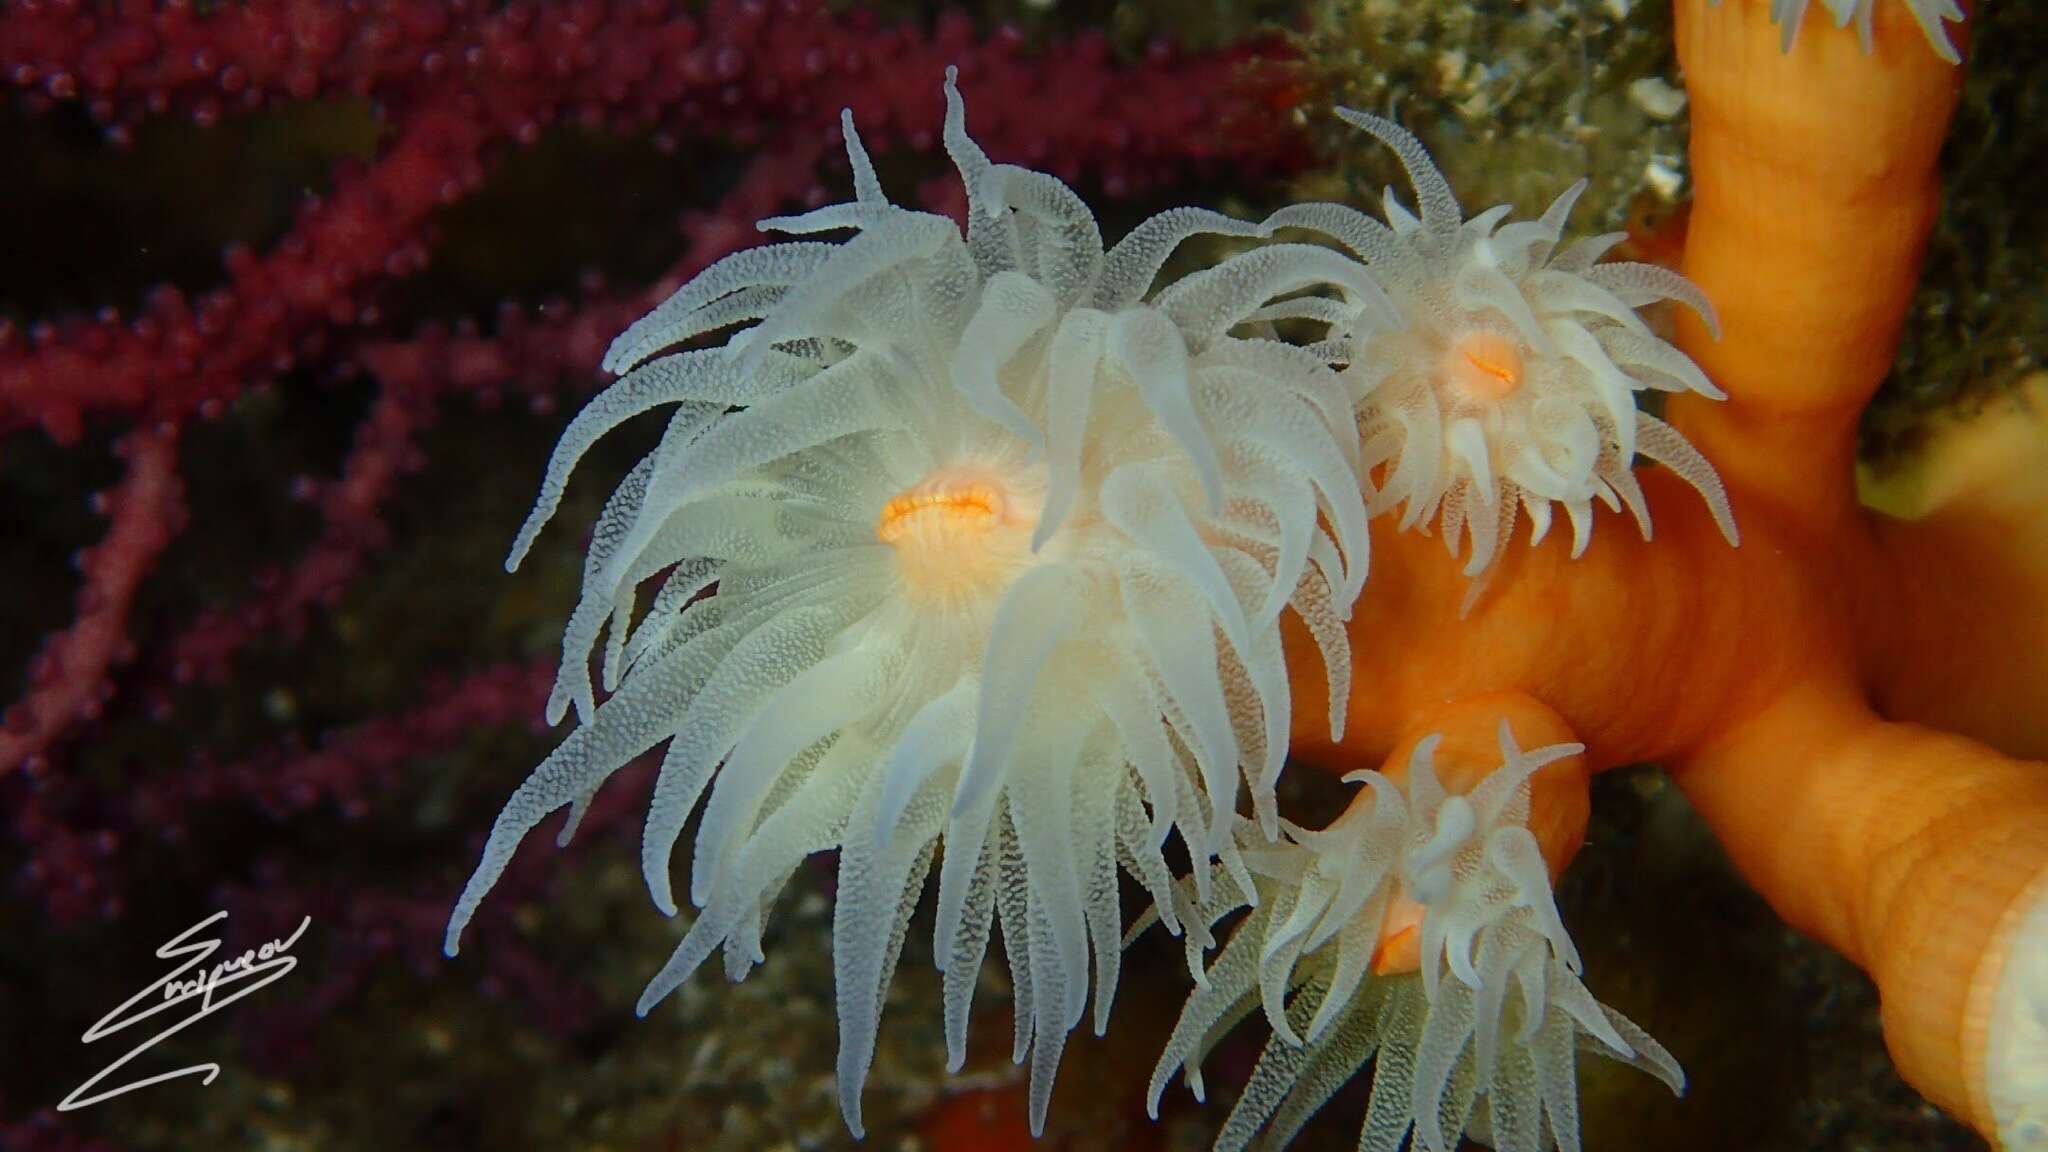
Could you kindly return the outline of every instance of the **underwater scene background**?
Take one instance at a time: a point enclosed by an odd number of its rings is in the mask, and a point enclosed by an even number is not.
[[[504,799],[561,738],[543,713],[603,496],[662,435],[647,418],[600,442],[518,574],[502,564],[566,422],[607,379],[598,366],[611,339],[692,275],[761,237],[753,222],[852,198],[838,111],[848,106],[895,202],[960,218],[968,206],[943,150],[941,80],[955,64],[974,136],[993,159],[1055,174],[1091,204],[1110,238],[1163,209],[1193,204],[1252,221],[1296,200],[1373,205],[1400,167],[1327,113],[1338,104],[1392,116],[1422,140],[1467,207],[1512,203],[1527,218],[1585,176],[1571,235],[1623,230],[1628,259],[1677,266],[1690,196],[1688,113],[1669,5],[1658,0],[1320,0],[815,4],[808,2],[11,4],[0,9],[1,134],[13,159],[0,199],[0,696],[12,702],[0,738],[0,1149],[800,1149],[850,1147],[835,1080],[832,861],[807,860],[770,919],[766,961],[738,985],[701,971],[643,1020],[634,1001],[690,921],[651,910],[638,873],[641,815],[660,751],[639,757],[592,802],[571,845],[528,844],[470,923],[460,957],[443,956],[443,929]],[[1780,922],[1657,765],[1596,775],[1584,847],[1555,890],[1595,994],[1657,1037],[1686,1068],[1682,1098],[1615,1062],[1581,1064],[1584,1148],[1962,1150],[1986,1144],[1902,1082],[1886,1050],[1875,988],[1856,966]],[[1927,440],[1947,422],[2040,390],[2048,326],[2048,219],[2029,198],[2048,161],[2048,8],[2017,2],[1972,8],[1962,99],[1940,160],[1944,192],[1894,366],[1860,426],[1865,499],[1902,499]],[[989,950],[965,1069],[949,1075],[928,906],[914,913],[862,1099],[869,1148],[1197,1149],[1211,1146],[1265,1039],[1249,1025],[1213,1050],[1206,1104],[1174,1084],[1149,1119],[1145,1081],[1189,989],[1179,943],[1155,929],[1132,942],[1108,1034],[1073,1032],[1041,1139],[1027,1130],[1027,1074],[1008,1052],[1010,968]],[[157,949],[219,910],[220,959],[287,937],[297,967],[162,1041],[107,1084],[217,1061],[218,1078],[184,1076],[63,1113],[60,1102],[168,1019],[81,1043],[94,1024],[168,970]],[[1289,819],[1320,828],[1345,806],[1335,775],[1288,771],[1279,789]],[[1364,1079],[1339,1092],[1290,1146],[1353,1148],[1366,1102]],[[1214,235],[1184,244],[1167,276],[1244,247]],[[1358,651],[1359,678],[1399,653]],[[1148,902],[1127,884],[1126,922]]]

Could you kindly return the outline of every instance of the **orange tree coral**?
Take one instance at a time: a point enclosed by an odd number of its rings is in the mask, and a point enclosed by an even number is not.
[[[644,1014],[721,948],[734,981],[762,962],[769,909],[805,856],[835,850],[841,1109],[855,1134],[882,1003],[929,873],[936,867],[949,1055],[961,1065],[976,972],[999,928],[1017,1005],[1013,1059],[1031,1059],[1029,1125],[1041,1129],[1066,1038],[1089,1013],[1103,1031],[1118,976],[1119,869],[1146,887],[1166,928],[1186,934],[1196,986],[1152,1082],[1153,1098],[1176,1067],[1199,1092],[1201,1055],[1260,1003],[1276,1033],[1217,1146],[1283,1139],[1377,1051],[1363,1150],[1446,1149],[1467,1129],[1507,1151],[1578,1147],[1573,1052],[1592,1047],[1683,1087],[1676,1061],[1629,1020],[1592,999],[1549,889],[1584,837],[1588,771],[1660,759],[1780,913],[1872,972],[1899,1068],[1928,1097],[2011,1147],[2038,1147],[2048,975],[2048,783],[2028,702],[2043,682],[2029,494],[1996,473],[2039,453],[2034,413],[1950,442],[1948,500],[1910,523],[1862,512],[1852,482],[1856,421],[1891,358],[1938,191],[1933,168],[1958,85],[1938,23],[1907,31],[1896,6],[1840,8],[1863,26],[1792,34],[1797,5],[1682,3],[1679,44],[1695,102],[1698,207],[1681,274],[1602,257],[1616,236],[1561,243],[1577,185],[1534,221],[1465,211],[1415,136],[1369,113],[1339,112],[1399,155],[1416,197],[1377,219],[1335,204],[1292,205],[1255,224],[1192,208],[1160,213],[1109,246],[1086,203],[1052,175],[990,161],[973,139],[949,69],[944,143],[963,184],[968,224],[891,203],[846,113],[855,200],[760,225],[805,237],[722,260],[620,336],[604,364],[623,375],[563,434],[515,565],[591,441],[631,416],[673,405],[667,433],[611,496],[593,537],[549,718],[576,706],[580,725],[510,798],[447,928],[448,953],[528,832],[566,808],[565,840],[610,774],[666,741],[642,850],[648,891],[674,915],[669,855],[702,800],[689,897],[703,911],[640,1001]],[[1353,808],[1321,832],[1283,821],[1275,803],[1287,732],[1296,757],[1362,770]],[[1263,242],[1151,291],[1169,253],[1203,232]],[[1666,299],[1687,306],[1673,346],[1635,310]],[[1642,539],[1594,529],[1594,501],[1634,514]],[[1211,924],[1254,905],[1211,963]],[[1194,871],[1177,882],[1161,849],[1178,833]],[[609,621],[600,704],[588,663]],[[1636,407],[1643,390],[1672,393],[1660,416]],[[1911,725],[1936,720],[1991,744]],[[1342,249],[1280,240],[1301,229]]]
[[[1446,703],[1506,689],[1545,701],[1585,744],[1593,769],[1662,760],[1741,870],[1786,921],[1859,963],[1878,985],[1886,1040],[1902,1075],[1929,1099],[2011,1149],[2043,1146],[2039,1032],[2048,1001],[2040,965],[2048,903],[2048,612],[2043,612],[2048,411],[2038,394],[1933,446],[1924,499],[1911,520],[1861,508],[1853,478],[1857,420],[1889,367],[1939,193],[1935,164],[1961,82],[1956,69],[1931,53],[1902,5],[1876,5],[1868,53],[1851,30],[1810,23],[1785,51],[1763,0],[1678,0],[1677,37],[1692,108],[1695,193],[1683,268],[1719,308],[1719,340],[1694,316],[1680,317],[1679,342],[1728,397],[1674,396],[1665,414],[1718,468],[1743,531],[1741,547],[1728,549],[1711,515],[1662,469],[1639,478],[1659,516],[1655,543],[1605,531],[1574,561],[1561,539],[1504,552],[1498,572],[1468,613],[1459,566],[1435,542],[1375,525],[1373,585],[1349,625],[1355,646],[1398,655],[1350,696],[1341,746],[1319,728],[1318,669],[1298,642],[1296,757],[1348,770],[1435,726]]]
[[[1889,521],[1858,510],[1850,483],[1854,419],[1888,362],[1934,198],[1933,159],[1954,100],[1955,71],[1923,50],[1897,2],[1826,2],[1840,19],[1865,18],[1863,49],[1841,28],[1770,29],[1759,2],[1687,0],[1679,17],[1694,102],[1700,202],[1686,268],[1720,308],[1725,338],[1682,316],[1681,343],[1713,378],[1664,410],[1674,428],[1716,462],[1719,477],[1667,453],[1672,470],[1636,477],[1596,443],[1601,479],[1661,509],[1655,545],[1603,530],[1587,549],[1585,496],[1556,496],[1574,514],[1574,543],[1496,549],[1511,533],[1497,520],[1482,557],[1472,488],[1452,500],[1486,579],[1477,589],[1431,542],[1378,525],[1379,571],[1351,629],[1372,670],[1340,701],[1351,728],[1341,747],[1322,734],[1322,635],[1290,637],[1298,676],[1264,695],[1293,691],[1298,756],[1353,767],[1387,754],[1387,780],[1426,733],[1442,733],[1453,775],[1490,772],[1494,723],[1503,713],[1575,767],[1560,808],[1538,798],[1528,824],[1554,876],[1575,849],[1585,821],[1583,769],[1664,758],[1744,868],[1790,920],[1869,967],[1884,991],[1887,1029],[1904,1072],[1931,1097],[2015,1146],[2030,1146],[2026,1021],[2039,1016],[2044,805],[2039,767],[2000,755],[2042,755],[2044,722],[2034,707],[2043,677],[2041,478],[2021,472],[2042,453],[2038,405],[1942,440],[1919,519]],[[884,516],[881,542],[934,548],[993,508],[981,477],[953,477]],[[1513,391],[1523,366],[1498,333],[1460,345],[1468,387]],[[1159,320],[1135,308],[1121,327],[1131,355],[1101,357],[1107,398],[1138,411],[1120,390],[1162,349],[1130,343]],[[1041,180],[1009,171],[995,184],[968,182],[969,198],[996,188],[1076,234],[1087,231]],[[1082,1011],[1077,997],[1041,1005],[1043,1042],[1056,1043]],[[874,962],[894,964],[890,917],[865,926]],[[1220,372],[1248,352],[1209,332],[1201,351]],[[1374,970],[1394,969],[1412,926],[1391,934]],[[1407,501],[1435,513],[1445,492],[1417,483]],[[1730,504],[1744,526],[1739,552],[1722,543]],[[740,931],[729,957],[744,968],[757,942]],[[1513,478],[1538,496],[1551,479],[1538,468]],[[1932,38],[1942,8],[1911,5]],[[140,481],[166,457],[139,452]],[[859,213],[883,214],[866,187]]]

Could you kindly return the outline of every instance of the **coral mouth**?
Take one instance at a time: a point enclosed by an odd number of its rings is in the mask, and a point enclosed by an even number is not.
[[[949,599],[999,591],[1029,555],[1028,534],[1039,518],[1030,501],[983,467],[945,466],[889,499],[876,518],[876,537],[895,551],[899,570],[907,586],[916,594]]]
[[[1481,331],[1468,334],[1456,340],[1446,360],[1446,370],[1451,383],[1469,400],[1485,403],[1496,402],[1514,393],[1521,387],[1524,376],[1524,364],[1521,351],[1513,341],[1497,333]]]
[[[990,483],[939,474],[892,498],[884,507],[878,519],[876,534],[885,543],[896,544],[914,535],[941,533],[957,536],[977,534],[995,527],[1004,514],[1006,502],[1002,491]]]

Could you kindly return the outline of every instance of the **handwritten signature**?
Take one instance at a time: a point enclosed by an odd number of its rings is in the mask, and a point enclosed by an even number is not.
[[[102,1083],[140,1055],[191,1024],[280,979],[295,968],[298,960],[287,953],[311,923],[308,915],[286,939],[272,941],[200,971],[207,958],[222,946],[217,937],[195,941],[194,937],[227,917],[227,911],[219,911],[175,936],[156,951],[158,959],[185,961],[108,1013],[83,1034],[82,1042],[90,1044],[197,998],[199,1011],[174,1022],[125,1054],[69,1094],[58,1106],[59,1112],[82,1109],[141,1088],[185,1076],[201,1074],[203,1084],[211,1085],[222,1070],[217,1063],[202,1063],[155,1075],[113,1088],[96,1091]],[[130,1015],[130,1011],[162,989],[159,1001]]]

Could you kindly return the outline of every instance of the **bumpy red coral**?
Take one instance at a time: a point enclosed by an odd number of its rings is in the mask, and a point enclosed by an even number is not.
[[[0,719],[0,771],[32,761],[76,723],[96,718],[111,691],[108,669],[134,655],[127,634],[128,615],[137,589],[185,520],[183,486],[176,468],[177,431],[173,425],[136,429],[117,444],[115,451],[126,463],[127,475],[116,488],[93,496],[93,510],[109,517],[110,527],[102,542],[79,553],[76,563],[84,578],[76,599],[74,623],[49,638],[31,666],[29,692]]]
[[[478,5],[254,3],[203,13],[187,3],[107,9],[74,3],[20,4],[0,24],[0,72],[34,108],[81,101],[118,144],[138,118],[183,111],[204,122],[274,101],[353,95],[374,98],[393,135],[370,165],[344,165],[326,196],[308,200],[292,231],[266,251],[230,250],[222,285],[194,296],[163,287],[136,314],[0,325],[0,430],[33,425],[65,444],[99,421],[145,421],[156,430],[132,437],[141,450],[105,546],[90,552],[78,623],[51,641],[0,742],[0,771],[19,764],[100,704],[106,666],[126,650],[125,607],[177,524],[176,427],[195,417],[216,417],[245,390],[310,360],[360,365],[383,389],[339,478],[301,483],[327,527],[304,556],[260,572],[244,605],[204,612],[169,647],[176,678],[217,677],[252,636],[302,625],[309,611],[335,598],[383,538],[379,510],[409,466],[437,395],[464,391],[490,400],[512,387],[544,404],[563,378],[583,379],[612,332],[683,278],[754,237],[753,220],[813,197],[824,134],[813,129],[849,102],[876,143],[933,150],[939,122],[928,87],[948,62],[992,109],[1031,109],[1030,116],[992,117],[982,133],[999,153],[1045,161],[1066,176],[1087,172],[1114,193],[1127,193],[1209,164],[1256,172],[1298,162],[1300,140],[1267,130],[1258,93],[1238,84],[1245,65],[1270,47],[1183,56],[1162,44],[1135,65],[1118,62],[1098,36],[1027,52],[1013,31],[985,37],[956,15],[929,33],[796,1],[722,0],[696,15],[659,3]],[[716,136],[759,148],[758,158],[722,203],[684,218],[685,258],[656,284],[624,292],[595,291],[583,310],[547,309],[533,322],[511,309],[491,327],[428,328],[407,340],[381,334],[380,291],[427,266],[429,216],[480,187],[497,142],[531,143],[545,125],[564,120],[588,125],[653,126],[669,144]]]

